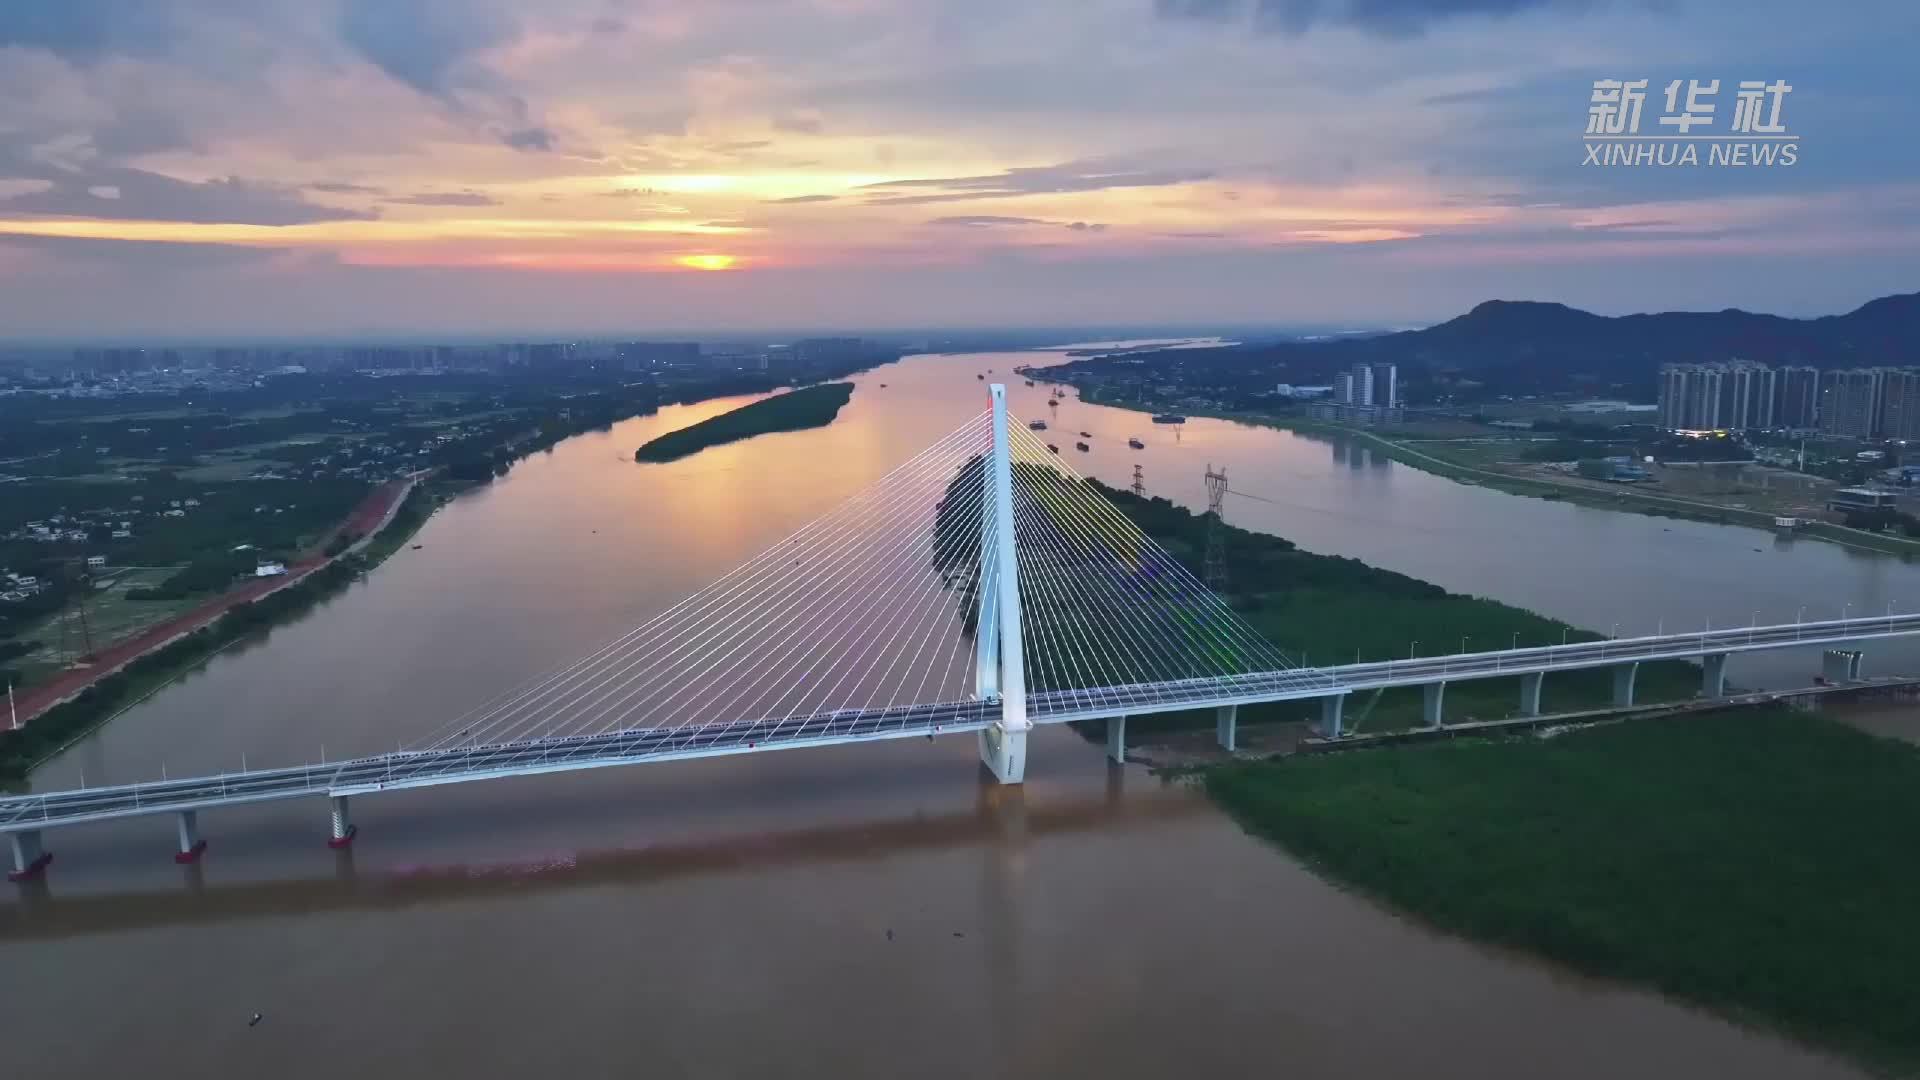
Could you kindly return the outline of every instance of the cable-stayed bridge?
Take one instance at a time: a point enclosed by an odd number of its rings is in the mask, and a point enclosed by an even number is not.
[[[237,804],[305,797],[331,799],[331,844],[351,843],[350,797],[527,775],[903,738],[972,734],[993,777],[1018,784],[1026,771],[1027,733],[1034,724],[1104,719],[1110,755],[1123,758],[1126,716],[1202,708],[1216,709],[1220,742],[1232,749],[1239,704],[1318,698],[1324,734],[1340,735],[1344,698],[1355,691],[1422,685],[1429,722],[1438,724],[1447,683],[1480,678],[1520,676],[1522,712],[1538,714],[1542,680],[1551,672],[1611,667],[1617,704],[1631,704],[1636,665],[1649,660],[1700,659],[1710,697],[1724,692],[1724,661],[1731,652],[1854,643],[1871,638],[1920,634],[1920,615],[1892,615],[1312,668],[1294,664],[1006,410],[1004,388],[995,385],[990,408],[822,517],[594,653],[464,713],[408,747],[359,759],[0,798],[0,831],[10,835],[16,876],[38,872],[48,861],[41,834],[51,828],[154,814],[174,814],[183,861],[202,852],[197,813]],[[1857,674],[1857,657],[1843,659],[1839,678]]]

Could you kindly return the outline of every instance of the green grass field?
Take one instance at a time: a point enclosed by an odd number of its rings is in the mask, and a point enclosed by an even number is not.
[[[1223,766],[1206,773],[1207,790],[1250,831],[1279,843],[1326,874],[1451,931],[1533,951],[1589,973],[1638,982],[1907,1071],[1920,1064],[1920,862],[1912,854],[1920,823],[1920,750],[1782,707],[1620,723],[1541,739],[1453,742]]]
[[[188,596],[170,600],[131,600],[126,597],[130,589],[154,587],[176,572],[174,567],[126,568],[110,571],[106,580],[88,595],[84,622],[96,647],[103,647],[188,610],[205,597]],[[81,650],[84,638],[78,606],[74,605],[51,616],[20,635],[23,639],[39,642],[39,648],[23,657],[19,667],[28,685],[62,668],[62,642],[70,659]]]

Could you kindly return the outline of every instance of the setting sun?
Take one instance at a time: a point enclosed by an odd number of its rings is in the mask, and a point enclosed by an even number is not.
[[[697,254],[678,257],[675,261],[680,266],[692,269],[708,271],[722,271],[734,268],[737,260],[735,256],[716,254]]]

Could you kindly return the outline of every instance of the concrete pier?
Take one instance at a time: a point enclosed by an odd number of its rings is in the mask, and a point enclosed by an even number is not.
[[[1822,675],[1829,684],[1839,684],[1859,681],[1861,668],[1861,652],[1857,650],[1843,649],[1829,649],[1824,651],[1822,659]]]
[[[1447,684],[1444,682],[1430,683],[1423,686],[1423,718],[1425,725],[1430,728],[1440,728],[1443,724],[1444,694]]]
[[[1343,711],[1346,694],[1340,694],[1321,699],[1321,731],[1323,738],[1336,739],[1344,737]]]
[[[1542,709],[1541,705],[1544,676],[1543,672],[1521,675],[1521,698],[1520,715],[1530,717],[1541,715]]]
[[[177,813],[178,847],[173,859],[178,863],[194,863],[203,855],[207,845],[205,840],[200,837],[197,825],[197,811],[187,810]]]
[[[1703,678],[1701,696],[1710,700],[1726,696],[1726,682],[1725,669],[1728,653],[1706,654],[1702,657],[1703,669]]]
[[[1107,717],[1105,721],[1106,745],[1106,754],[1111,761],[1124,764],[1126,757],[1126,748],[1125,735],[1126,715]]]
[[[994,724],[980,732],[980,747],[982,760],[996,780],[1003,784],[1018,784],[1023,783],[1027,752],[1028,724],[1015,728]]]
[[[43,849],[39,830],[28,830],[9,834],[14,867],[8,874],[9,881],[22,881],[38,876],[52,860],[52,852]]]
[[[1222,749],[1232,753],[1236,749],[1237,725],[1237,705],[1229,705],[1216,708],[1216,731],[1218,743]]]
[[[1623,708],[1632,706],[1634,702],[1635,685],[1639,661],[1634,661],[1613,666],[1612,695],[1612,706]]]
[[[350,822],[348,798],[345,794],[330,797],[331,807],[331,830],[328,844],[330,848],[339,849],[349,847],[357,833],[357,827]]]

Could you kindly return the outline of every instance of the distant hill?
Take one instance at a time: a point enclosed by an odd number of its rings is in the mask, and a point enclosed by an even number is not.
[[[1183,382],[1250,388],[1262,383],[1315,384],[1358,361],[1397,363],[1411,390],[1425,398],[1466,388],[1508,394],[1588,391],[1651,398],[1661,364],[1738,359],[1829,368],[1865,365],[1920,365],[1920,292],[1875,299],[1846,314],[1800,320],[1733,309],[1716,312],[1673,312],[1606,317],[1555,303],[1487,300],[1461,316],[1428,328],[1376,336],[1189,353],[1178,359]],[[1155,354],[1172,364],[1175,354]]]

